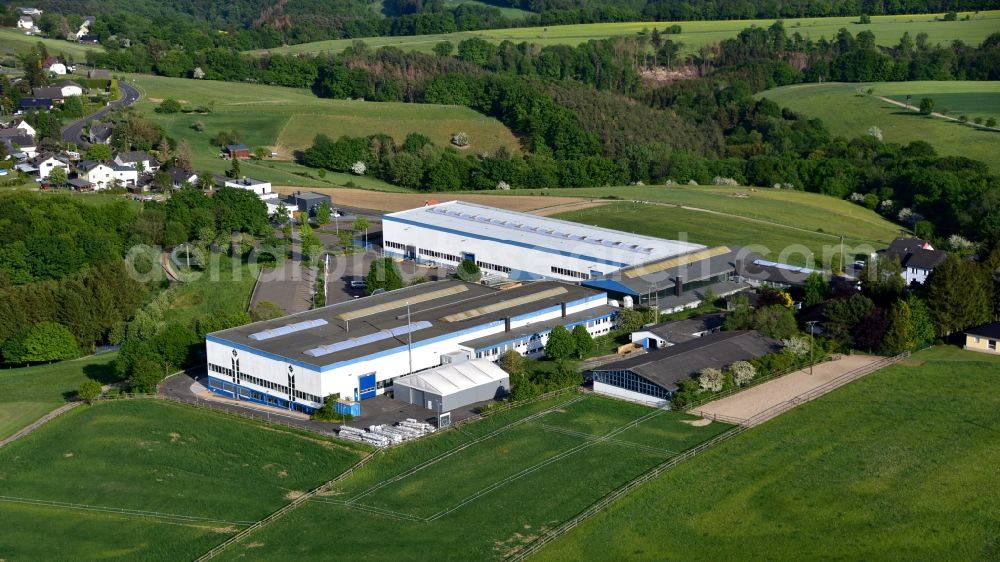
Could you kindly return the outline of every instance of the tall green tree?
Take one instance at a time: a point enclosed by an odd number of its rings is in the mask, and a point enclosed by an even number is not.
[[[894,355],[914,348],[916,344],[914,332],[913,320],[910,308],[906,301],[896,301],[889,310],[887,327],[882,342],[884,352]]]
[[[821,303],[828,299],[831,292],[829,283],[821,273],[814,272],[807,277],[804,289],[803,306],[813,306]]]
[[[316,207],[314,220],[317,226],[321,228],[330,222],[331,216],[331,210],[329,204],[325,201]]]
[[[582,359],[592,354],[596,348],[596,345],[593,338],[587,330],[585,325],[579,324],[575,326],[571,332],[574,342],[575,351],[578,358]]]
[[[994,298],[992,280],[986,270],[977,263],[960,259],[950,255],[946,260],[934,268],[927,280],[925,291],[927,304],[938,335],[943,337],[970,327],[988,322],[992,318],[994,307]]]
[[[383,289],[386,291],[390,291],[398,289],[404,286],[401,273],[395,261],[391,258],[380,258],[372,262],[366,280],[366,291],[370,294],[378,289]]]
[[[554,360],[571,359],[576,352],[576,342],[572,334],[564,326],[555,326],[549,333],[545,348],[545,355]]]
[[[4,361],[10,364],[19,364],[62,360],[71,359],[79,356],[80,351],[74,336],[67,328],[54,322],[45,321],[34,325],[24,330],[4,343],[2,350]]]

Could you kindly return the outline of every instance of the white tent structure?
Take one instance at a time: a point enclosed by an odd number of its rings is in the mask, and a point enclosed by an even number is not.
[[[484,358],[447,365],[396,379],[393,383],[393,394],[395,399],[424,407],[435,412],[446,412],[478,402],[505,397],[510,386],[508,373],[492,362]]]

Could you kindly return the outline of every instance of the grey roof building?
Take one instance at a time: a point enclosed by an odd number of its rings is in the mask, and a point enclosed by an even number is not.
[[[752,330],[744,331],[719,332],[601,366],[590,373],[595,391],[639,401],[662,403],[671,399],[681,382],[697,375],[702,369],[711,368],[722,369],[737,361],[749,360],[781,349],[780,343]]]
[[[689,341],[722,330],[725,314],[718,313],[697,316],[682,320],[646,326],[632,334],[632,343],[641,343],[643,347],[656,349]]]

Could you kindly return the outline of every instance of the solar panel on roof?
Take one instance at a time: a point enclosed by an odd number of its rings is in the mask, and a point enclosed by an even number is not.
[[[281,327],[261,331],[249,335],[248,338],[257,341],[261,341],[288,334],[320,326],[326,325],[328,321],[321,319],[316,319],[290,324]]]
[[[339,342],[306,350],[303,354],[313,357],[318,357],[331,354],[347,349],[389,339],[431,327],[433,325],[428,321],[419,321],[411,324],[377,332],[356,338],[352,338]]]

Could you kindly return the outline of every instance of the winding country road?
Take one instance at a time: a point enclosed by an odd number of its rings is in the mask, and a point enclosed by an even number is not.
[[[140,97],[140,93],[138,89],[124,81],[119,81],[118,83],[122,96],[119,100],[113,101],[96,112],[82,118],[64,127],[61,132],[61,138],[63,143],[76,143],[85,145],[89,143],[81,141],[81,136],[86,125],[93,120],[100,120],[113,110],[122,107],[126,107],[136,102]]]

